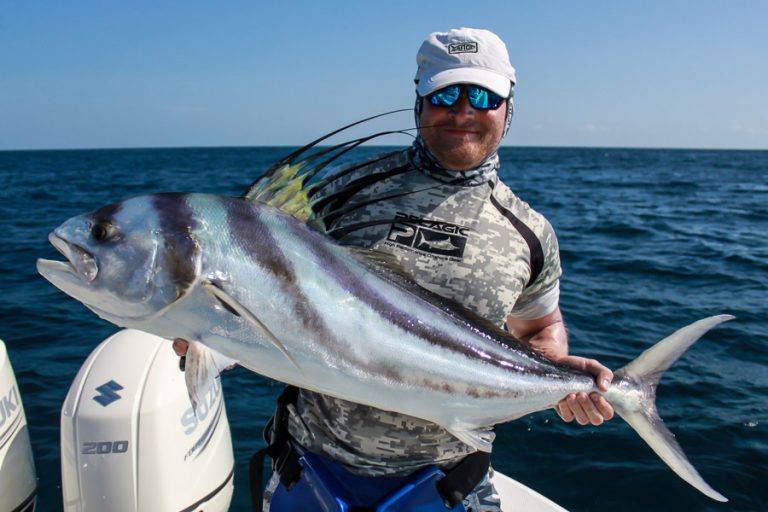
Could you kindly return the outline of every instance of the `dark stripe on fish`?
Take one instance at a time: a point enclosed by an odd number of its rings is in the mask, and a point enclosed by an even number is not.
[[[94,225],[101,223],[113,223],[113,219],[117,214],[123,207],[123,202],[119,203],[116,203],[102,207],[91,214],[91,216]]]
[[[319,340],[325,341],[327,350],[334,352],[344,351],[352,353],[328,328],[322,316],[312,305],[301,289],[292,263],[282,252],[267,223],[263,222],[259,214],[261,206],[241,201],[230,201],[225,203],[227,214],[227,225],[233,240],[255,263],[276,277],[282,287],[284,294],[293,301],[293,309],[286,313],[294,316],[302,322],[306,330],[317,333]],[[283,214],[273,210],[266,210],[265,215],[272,215],[279,219]],[[308,233],[313,233],[305,227],[304,237]],[[296,220],[290,217],[291,222]]]
[[[169,270],[172,282],[177,286],[179,295],[183,294],[196,280],[196,265],[200,250],[192,232],[200,227],[193,210],[186,201],[187,194],[171,193],[151,195],[152,206],[156,210],[160,229],[166,245],[166,249],[163,253],[165,260],[165,265]]]
[[[298,222],[290,222],[286,224],[293,236],[307,241],[307,249],[313,253],[323,269],[335,278],[350,295],[365,303],[371,310],[376,311],[394,325],[403,330],[412,333],[432,345],[453,351],[473,360],[481,360],[509,371],[519,371],[520,362],[501,357],[497,358],[484,355],[481,349],[467,344],[467,340],[457,339],[437,326],[430,326],[425,323],[413,322],[413,312],[391,302],[387,296],[354,276],[347,266],[330,247],[335,247],[320,235],[307,229],[304,225]],[[415,297],[420,297],[437,310],[450,317],[454,325],[460,325],[463,331],[473,330],[497,343],[501,348],[510,350],[510,356],[516,355],[531,363],[526,365],[526,373],[550,376],[552,369],[549,362],[521,345],[511,346],[510,339],[503,339],[491,333],[484,332],[482,328],[458,314],[455,306],[449,305],[447,300],[425,290],[413,290],[415,284],[407,283]],[[403,287],[394,274],[389,276],[377,271],[378,276],[392,283],[396,286]],[[316,242],[312,243],[311,238],[315,238]]]
[[[307,254],[312,254],[319,266],[353,297],[364,303],[394,325],[423,339],[428,343],[460,354],[471,360],[481,360],[508,371],[518,371],[522,361],[512,361],[502,357],[484,357],[480,349],[471,346],[466,340],[458,339],[436,327],[413,321],[413,312],[408,310],[408,304],[401,307],[392,303],[384,294],[354,276],[345,260],[333,249],[339,247],[323,235],[308,228],[304,223],[275,210],[265,209],[262,215],[271,216],[282,225],[277,227],[277,231],[285,230],[289,236],[303,244]],[[306,329],[317,333],[317,340],[323,342],[326,350],[333,353],[344,352],[349,359],[355,352],[328,328],[321,313],[316,310],[302,291],[292,262],[282,251],[268,224],[264,222],[259,213],[263,207],[252,203],[233,201],[226,203],[228,228],[232,237],[243,251],[258,265],[273,274],[280,281],[284,294],[293,301],[291,314],[304,323]],[[399,370],[386,363],[356,361],[347,359],[349,363],[366,369],[373,374],[398,382],[412,381],[418,376],[404,376]],[[539,357],[529,356],[523,346],[509,354],[511,358],[516,354],[534,363],[526,370],[532,374],[549,374],[551,366],[534,364],[543,360]],[[485,335],[477,326],[453,314],[451,309],[430,303],[433,307],[452,317],[453,323],[463,330],[476,330],[481,336]],[[506,390],[484,390],[472,389],[471,396],[478,397],[508,395]],[[424,382],[423,384],[438,392],[448,392],[442,382]],[[396,280],[381,277],[392,282],[398,287]],[[463,376],[457,375],[457,381],[461,381]],[[487,335],[490,339],[497,340],[493,335]],[[500,346],[505,346],[502,341],[498,341]]]

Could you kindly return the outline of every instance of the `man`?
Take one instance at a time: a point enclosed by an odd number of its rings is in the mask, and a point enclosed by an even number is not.
[[[568,354],[568,338],[559,307],[560,262],[555,234],[547,220],[514,195],[498,178],[499,161],[497,151],[512,119],[515,73],[503,42],[490,31],[463,28],[429,35],[419,50],[417,60],[415,115],[420,132],[412,147],[353,166],[323,194],[323,213],[336,212],[327,233],[341,244],[368,247],[394,256],[405,272],[424,287],[509,330],[514,336],[549,358],[593,374],[600,390],[606,390],[613,377],[611,371],[596,361]],[[425,421],[303,390],[295,402],[288,405],[287,432],[300,448],[340,463],[354,475],[374,477],[410,474],[432,464],[449,471],[476,451],[437,425]],[[563,421],[599,425],[613,417],[613,408],[601,395],[581,393],[567,396],[555,407]],[[487,461],[480,474],[471,476],[473,487],[462,493],[464,509],[475,512],[499,510],[498,497],[489,481]],[[277,473],[268,484],[266,505],[281,486]],[[186,350],[179,339],[174,345],[180,355]]]

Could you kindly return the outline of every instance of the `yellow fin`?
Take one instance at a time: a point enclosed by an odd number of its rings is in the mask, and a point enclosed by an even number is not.
[[[310,183],[313,178],[317,176],[333,162],[346,153],[371,139],[384,135],[395,133],[405,133],[412,129],[382,132],[323,148],[316,148],[318,144],[335,135],[352,127],[382,116],[412,110],[402,109],[369,117],[345,126],[319,138],[288,155],[277,162],[251,185],[242,196],[246,200],[258,202],[280,209],[301,220],[306,221],[315,229],[322,230],[322,223],[319,219],[313,223],[308,221],[315,219],[311,198],[330,181]]]

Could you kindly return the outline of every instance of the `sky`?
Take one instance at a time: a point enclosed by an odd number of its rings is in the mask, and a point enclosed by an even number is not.
[[[429,33],[462,26],[492,29],[506,42],[518,79],[515,91],[516,112],[505,145],[528,146],[664,147],[768,150],[768,0],[524,1],[509,0],[441,1],[231,1],[209,2],[186,0],[113,2],[78,0],[64,2],[0,0],[0,150],[89,148],[300,145],[348,123],[373,114],[413,106],[416,50]],[[400,113],[366,127],[358,133],[413,127],[412,113]],[[385,144],[408,144],[410,139],[402,136],[380,141]]]

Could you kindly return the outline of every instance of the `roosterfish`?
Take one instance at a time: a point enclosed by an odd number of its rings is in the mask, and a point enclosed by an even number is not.
[[[68,219],[48,236],[67,261],[37,260],[40,275],[102,318],[120,327],[133,328],[171,339],[179,337],[190,340],[185,376],[192,404],[200,403],[223,368],[236,362],[253,372],[294,386],[434,422],[477,450],[491,451],[491,426],[550,408],[569,393],[598,391],[591,375],[547,360],[491,322],[415,284],[389,256],[366,249],[341,246],[324,233],[323,217],[315,209],[322,188],[330,178],[314,180],[327,161],[312,166],[310,157],[296,162],[297,157],[322,138],[278,162],[241,197],[191,193],[161,193],[132,198]],[[703,334],[732,316],[720,315],[699,320],[660,341],[618,371],[605,395],[617,412],[681,478],[712,499],[728,501],[699,475],[657,413],[654,396],[662,374]]]

